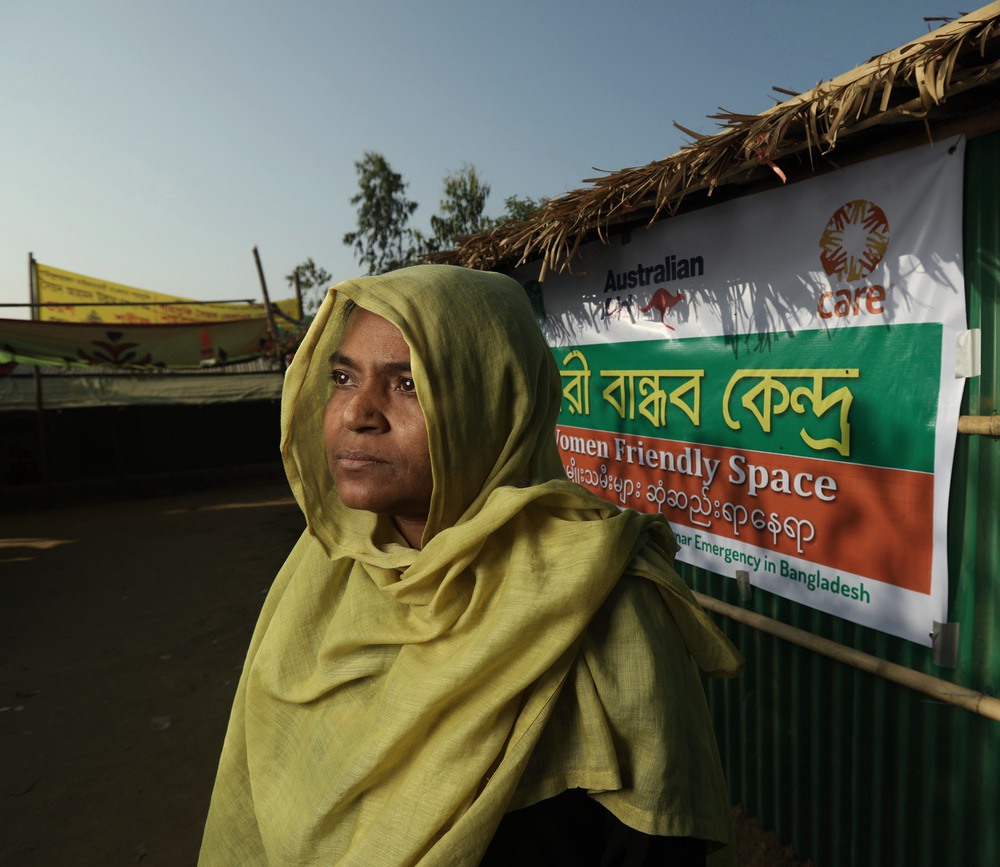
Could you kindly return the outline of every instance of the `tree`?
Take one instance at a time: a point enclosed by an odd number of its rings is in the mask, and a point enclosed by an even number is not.
[[[432,237],[429,242],[433,250],[453,246],[457,237],[470,235],[489,230],[496,223],[484,215],[485,204],[490,192],[490,185],[481,179],[473,165],[469,164],[462,167],[459,171],[445,174],[443,181],[443,196],[440,202],[439,214],[430,218]]]
[[[360,264],[367,266],[367,274],[380,274],[413,262],[419,253],[421,237],[407,226],[410,218],[418,204],[405,198],[406,185],[399,174],[394,172],[383,155],[372,151],[366,151],[362,160],[355,163],[360,190],[349,201],[358,207],[356,231],[343,234],[343,243],[354,248]]]
[[[302,316],[311,315],[317,310],[323,299],[326,290],[333,281],[332,275],[319,265],[310,257],[291,271],[285,278],[291,288],[295,286],[295,274],[298,270],[300,288],[302,292],[303,305]]]
[[[516,195],[511,195],[504,200],[504,212],[496,223],[500,224],[511,220],[522,221],[527,219],[544,206],[548,199],[542,198],[535,200],[529,197],[520,197]]]

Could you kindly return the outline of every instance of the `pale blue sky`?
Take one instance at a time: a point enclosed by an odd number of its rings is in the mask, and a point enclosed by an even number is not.
[[[155,291],[203,299],[256,297],[259,291],[250,248],[259,245],[273,297],[287,295],[283,275],[309,255],[341,280],[362,271],[340,237],[354,226],[355,161],[367,150],[381,150],[409,184],[409,196],[420,203],[413,224],[424,229],[437,208],[442,175],[468,161],[493,187],[487,211],[499,214],[505,195],[553,196],[577,187],[595,171],[643,164],[676,152],[684,141],[672,121],[703,132],[714,131],[705,116],[719,107],[754,113],[773,103],[771,84],[801,91],[928,31],[923,16],[958,16],[954,0],[651,0],[553,2],[429,0],[423,3],[226,0],[3,0],[0,17],[0,301],[27,301],[27,253],[45,264]],[[0,316],[23,317],[27,311],[0,310]]]

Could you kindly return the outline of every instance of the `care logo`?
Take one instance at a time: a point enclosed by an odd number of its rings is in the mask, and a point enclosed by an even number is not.
[[[887,287],[879,284],[870,284],[865,280],[882,261],[887,251],[890,234],[888,220],[884,211],[873,202],[863,199],[855,199],[840,206],[829,220],[820,239],[820,259],[826,274],[841,284],[852,283],[857,285],[831,289],[821,293],[817,302],[817,313],[822,320],[838,319],[842,320],[870,316],[884,316]]]
[[[844,282],[851,282],[861,280],[871,274],[882,260],[888,247],[890,232],[888,221],[884,212],[876,203],[863,199],[857,199],[845,203],[836,210],[828,222],[820,239],[821,254],[820,259],[826,274]]]

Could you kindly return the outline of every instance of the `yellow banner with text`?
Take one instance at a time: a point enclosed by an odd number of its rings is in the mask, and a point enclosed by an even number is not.
[[[38,303],[58,306],[44,306],[39,308],[38,320],[52,322],[82,322],[119,324],[168,324],[205,323],[265,318],[264,304],[230,303],[206,304],[179,297],[118,284],[36,263],[35,270]],[[297,300],[293,298],[280,301],[274,305],[287,317],[297,320],[301,318]]]

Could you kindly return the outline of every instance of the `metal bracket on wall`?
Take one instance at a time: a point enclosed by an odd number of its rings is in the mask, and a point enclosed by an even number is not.
[[[931,636],[932,642],[933,660],[934,664],[941,667],[954,669],[958,667],[958,645],[960,624],[958,622],[944,623],[934,621]]]
[[[752,600],[753,596],[753,589],[750,580],[749,572],[746,570],[736,570],[736,577],[741,602],[748,602]]]

